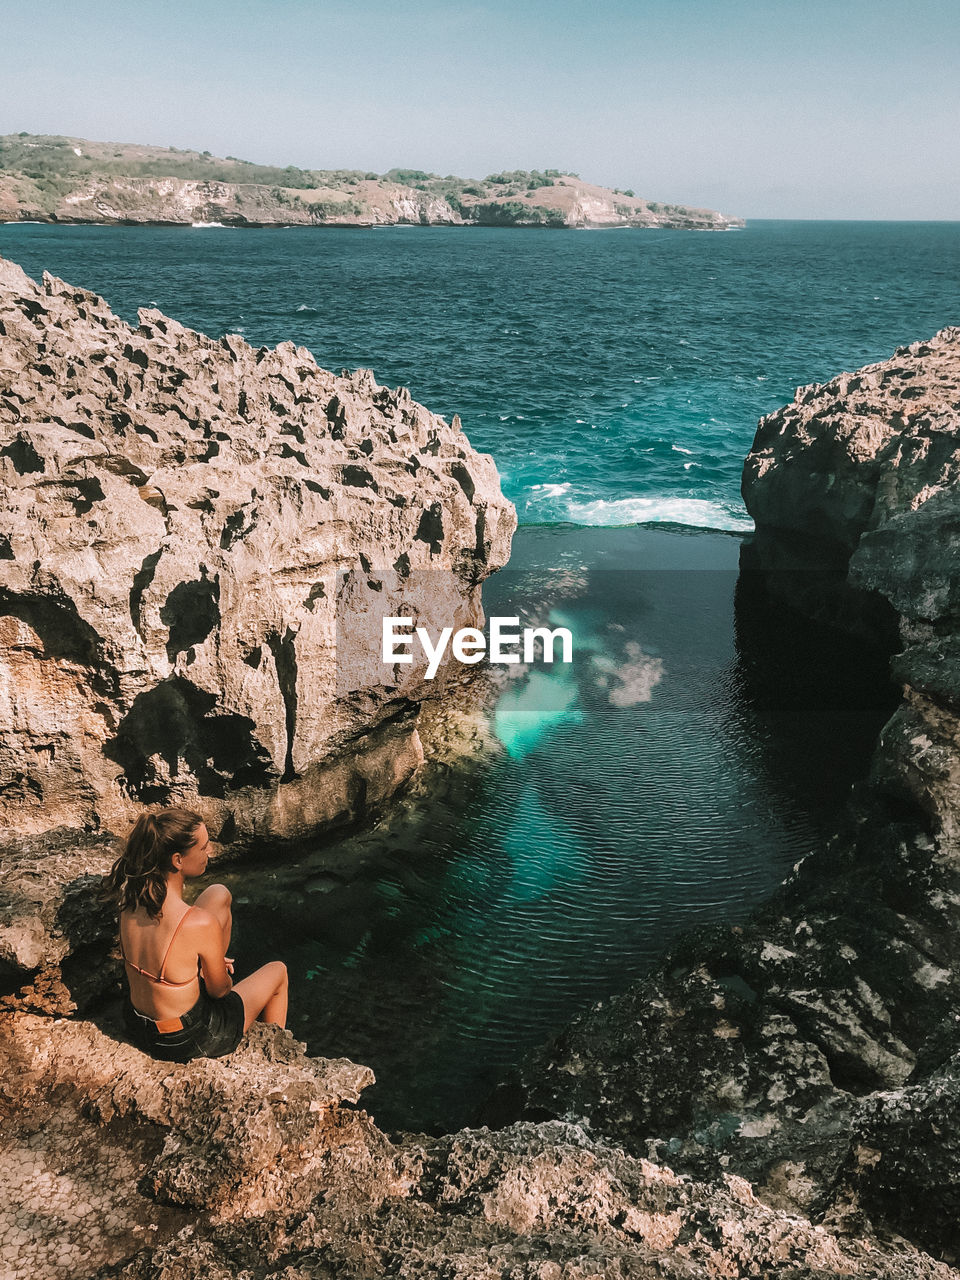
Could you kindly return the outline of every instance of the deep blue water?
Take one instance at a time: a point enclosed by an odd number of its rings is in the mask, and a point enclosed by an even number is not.
[[[290,339],[307,346],[327,368],[370,366],[381,383],[408,385],[416,398],[447,417],[458,411],[473,445],[493,455],[522,523],[621,524],[655,519],[731,530],[751,527],[739,497],[740,472],[759,416],[792,398],[794,388],[890,355],[894,348],[960,321],[960,223],[751,222],[745,231],[710,233],[630,231],[538,232],[475,228],[281,229],[269,230],[0,226],[0,251],[37,277],[43,269],[103,294],[119,313],[132,320],[139,305],[157,305],[180,321],[209,333],[240,332],[254,345]]]
[[[523,521],[509,569],[484,585],[487,613],[548,615],[575,633],[573,667],[529,670],[492,698],[484,724],[492,748],[470,768],[429,757],[416,789],[370,830],[232,871],[238,972],[281,955],[292,973],[291,1025],[315,1053],[370,1063],[379,1082],[363,1099],[387,1127],[450,1128],[463,1123],[500,1075],[581,1009],[647,971],[680,929],[738,918],[772,891],[791,865],[836,829],[849,785],[865,773],[873,740],[892,704],[881,671],[829,639],[791,632],[778,613],[745,609],[736,582],[741,531],[750,526],[739,500],[739,474],[759,416],[791,398],[796,384],[830,378],[956,321],[960,224],[757,223],[735,233],[545,232],[475,229],[275,230],[0,227],[0,251],[38,276],[43,269],[100,292],[126,317],[151,304],[210,334],[241,331],[255,345],[294,338],[330,368],[372,366],[381,382],[406,385],[434,411],[460,414],[473,444],[492,453]],[[642,520],[729,530],[710,534],[627,527]]]

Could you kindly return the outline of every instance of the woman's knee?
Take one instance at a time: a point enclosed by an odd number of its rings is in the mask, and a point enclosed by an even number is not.
[[[269,963],[273,971],[278,989],[288,985],[288,973],[286,964],[281,961],[274,961]]]
[[[232,905],[232,893],[225,885],[219,883],[211,885],[207,891],[219,905],[229,910]]]
[[[232,893],[225,885],[217,883],[207,887],[198,897],[196,905],[201,905],[206,909],[212,912],[222,914],[231,910],[232,902]]]

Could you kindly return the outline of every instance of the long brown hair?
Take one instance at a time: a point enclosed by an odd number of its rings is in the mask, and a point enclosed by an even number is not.
[[[150,917],[160,918],[167,890],[166,878],[173,869],[172,856],[178,852],[183,853],[193,842],[196,832],[204,819],[195,812],[181,807],[171,807],[155,813],[145,813],[139,817],[127,839],[123,850],[102,882],[101,894],[121,911],[144,907]]]

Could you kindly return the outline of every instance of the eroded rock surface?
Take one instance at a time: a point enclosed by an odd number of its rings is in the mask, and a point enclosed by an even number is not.
[[[0,1015],[4,1065],[0,1093],[3,1115],[0,1173],[4,1226],[0,1231],[0,1255],[15,1239],[22,1274],[32,1274],[86,1276],[103,1263],[120,1259],[204,1214],[207,1222],[304,1207],[324,1188],[335,1186],[369,1204],[393,1189],[390,1145],[363,1114],[349,1109],[373,1074],[349,1062],[308,1059],[290,1034],[256,1023],[229,1061],[198,1060],[187,1067],[155,1062],[124,1041],[108,1019],[106,1034],[91,1023],[63,1021],[21,1014]]]
[[[0,970],[30,971],[55,964],[95,940],[99,933],[98,921],[91,919],[90,899],[116,855],[115,842],[105,837],[93,837],[77,831],[64,830],[0,842]]]
[[[150,309],[131,328],[95,295],[46,275],[38,286],[11,262],[0,263],[0,825],[21,832],[94,825],[121,832],[143,803],[190,803],[201,809],[214,836],[288,835],[356,816],[393,793],[423,758],[414,722],[419,702],[431,693],[421,665],[386,667],[380,661],[378,618],[385,612],[414,617],[434,632],[479,621],[481,580],[506,562],[516,514],[502,496],[493,460],[474,451],[461,431],[412,401],[407,391],[379,387],[368,370],[335,377],[292,343],[255,350],[236,335],[211,340]]]
[[[12,1277],[43,1275],[45,1280],[195,1280],[284,1280],[467,1276],[481,1280],[572,1280],[839,1275],[919,1280],[953,1280],[956,1272],[895,1239],[881,1246],[859,1232],[840,1233],[762,1204],[745,1179],[727,1174],[707,1183],[597,1140],[578,1124],[515,1124],[499,1131],[467,1130],[440,1138],[408,1135],[389,1142],[353,1105],[372,1075],[354,1064],[307,1058],[289,1033],[257,1025],[229,1058],[180,1066],[154,1062],[114,1037],[117,1029],[20,1015],[0,1015],[0,1118],[0,1263]]]
[[[930,339],[897,349],[891,359],[839,376],[826,383],[799,387],[792,403],[761,420],[743,471],[743,499],[758,528],[752,546],[771,590],[805,612],[874,634],[891,623],[909,591],[918,603],[928,575],[950,575],[948,546],[928,561],[917,561],[909,540],[930,518],[948,540],[954,538],[955,517],[949,515],[960,473],[958,410],[960,403],[960,328],[946,328]],[[891,592],[883,589],[857,567],[880,561],[899,585]],[[924,507],[934,498],[948,505],[924,516]]]
[[[960,442],[960,328],[946,328],[927,341],[898,349],[891,359],[836,378],[826,384],[800,388],[792,404],[762,420],[744,470],[743,497],[758,526],[750,557],[763,575],[767,590],[801,611],[859,631],[896,652],[892,671],[903,684],[903,702],[883,733],[875,761],[874,782],[891,801],[916,811],[918,820],[953,848],[960,837]]]

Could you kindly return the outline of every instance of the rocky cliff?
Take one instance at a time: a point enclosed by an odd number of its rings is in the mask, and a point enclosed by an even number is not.
[[[114,316],[101,298],[46,275],[38,286],[11,262],[0,262],[0,823],[13,832],[40,832],[56,826],[121,830],[143,803],[188,803],[201,809],[214,836],[289,835],[358,815],[390,794],[420,761],[416,708],[432,691],[421,665],[386,667],[380,661],[379,615],[412,615],[432,629],[478,622],[482,578],[506,562],[515,521],[490,457],[476,453],[460,430],[412,401],[407,391],[379,387],[367,370],[335,377],[292,343],[255,350],[237,336],[209,339],[154,311],[142,310],[135,329]]]
[[[470,1129],[441,1137],[382,1134],[355,1104],[371,1073],[348,1062],[307,1058],[289,1033],[257,1024],[230,1058],[175,1067],[151,1061],[118,1038],[117,1026],[0,1013],[0,1262],[5,1276],[68,1280],[375,1280],[381,1277],[490,1280],[694,1280],[704,1277],[859,1277],[863,1280],[954,1280],[957,1273],[901,1241],[881,1245],[853,1232],[845,1235],[765,1205],[742,1177],[728,1174],[708,1183],[599,1140],[575,1122],[518,1123],[498,1131]]]
[[[84,907],[112,841],[68,831],[9,839],[0,852],[0,973],[35,976],[0,1012],[0,1265],[9,1276],[63,1280],[347,1280],[462,1276],[477,1280],[686,1280],[751,1277],[957,1280],[960,1087],[959,893],[953,782],[957,757],[953,654],[956,561],[942,556],[930,577],[923,548],[954,536],[937,517],[950,485],[878,523],[872,559],[860,537],[856,591],[878,594],[902,624],[906,658],[897,659],[911,719],[879,745],[874,775],[836,843],[805,861],[777,899],[748,923],[687,938],[650,979],[577,1020],[498,1101],[499,1125],[441,1136],[381,1133],[357,1105],[372,1076],[361,1065],[308,1057],[289,1033],[256,1025],[230,1058],[178,1066],[155,1063],[124,1042],[112,994],[119,978]],[[34,501],[36,536],[60,537],[76,567],[90,554],[80,520],[101,501],[32,428],[10,435],[11,487],[49,475],[54,502],[93,504],[70,519]],[[35,319],[38,363],[57,357],[60,282],[38,289],[16,276],[13,315]],[[100,649],[79,647],[69,624],[46,631],[60,648],[39,650],[37,607],[15,625],[32,629],[21,662],[53,662],[80,683]],[[742,581],[739,610],[753,614],[758,644],[780,583],[754,562]],[[240,394],[230,378],[233,348],[175,330],[173,340],[211,354],[210,395]],[[146,499],[169,492],[151,479],[87,463],[98,481],[109,475]],[[80,405],[56,415],[90,430],[109,458],[111,418],[80,417]],[[470,583],[480,569],[475,543],[452,577]],[[89,610],[111,605],[106,579],[80,602]],[[806,454],[800,450],[764,467],[804,471]],[[831,603],[842,597],[836,560],[823,580]],[[72,291],[74,307],[101,315],[99,301]],[[98,408],[140,419],[120,398]],[[57,388],[71,388],[71,359],[58,368]],[[160,663],[170,637],[161,639],[143,653]],[[818,608],[814,587],[794,599]],[[226,517],[211,494],[209,520]],[[139,667],[116,682],[128,689]],[[361,565],[365,583],[381,575]]]
[[[744,471],[744,496],[758,531],[745,553],[739,610],[762,638],[764,618],[776,609],[850,629],[863,643],[890,647],[903,699],[879,738],[869,781],[852,800],[847,830],[803,861],[773,903],[742,926],[708,931],[683,940],[649,979],[585,1015],[528,1066],[521,1091],[527,1109],[583,1118],[608,1139],[702,1177],[745,1176],[763,1202],[853,1232],[897,1231],[948,1259],[960,1253],[960,1151],[955,1136],[960,1104],[960,612],[960,507],[960,329],[946,329],[929,341],[898,350],[891,360],[797,392],[794,404],[762,420]]]
[[[953,849],[960,838],[960,769],[957,756],[960,707],[960,328],[947,328],[929,340],[898,349],[891,359],[798,391],[792,404],[762,420],[744,470],[743,495],[758,530],[749,556],[770,592],[802,613],[843,627],[896,651],[892,672],[903,687],[903,703],[883,732],[873,770],[878,788]]]
[[[743,220],[710,210],[639,198],[631,191],[612,190],[556,170],[492,174],[483,179],[448,177],[416,170],[392,170],[383,175],[347,170],[322,171],[273,167],[191,151],[52,136],[19,134],[0,136],[0,221],[28,220],[77,223],[254,226],[346,225],[462,225],[562,227],[623,226],[721,230],[744,226]]]

